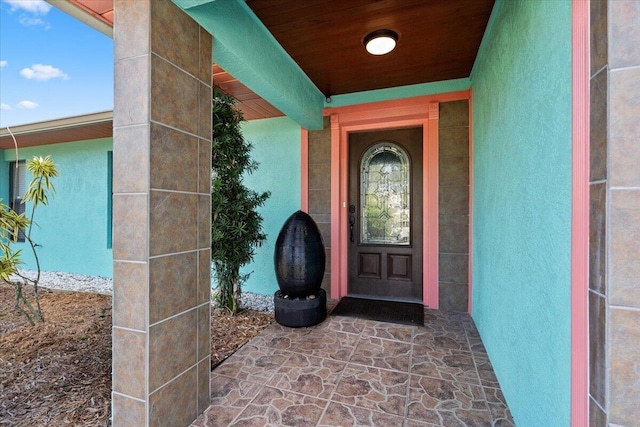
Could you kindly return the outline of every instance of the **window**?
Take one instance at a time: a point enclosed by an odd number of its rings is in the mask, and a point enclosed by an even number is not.
[[[365,152],[362,158],[360,166],[360,188],[361,208],[360,217],[361,231],[360,242],[366,244],[377,244],[410,245],[410,167],[409,156],[403,148],[396,144],[389,142],[382,142],[374,145]]]
[[[27,185],[26,180],[26,164],[24,160],[16,162],[11,162],[9,169],[9,205],[16,213],[20,214],[25,212],[25,204],[22,203],[23,197],[26,192]],[[18,237],[18,242],[25,242],[24,230],[20,230]]]

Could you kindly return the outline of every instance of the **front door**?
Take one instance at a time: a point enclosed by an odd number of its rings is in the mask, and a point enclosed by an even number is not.
[[[350,296],[378,299],[422,302],[422,249],[423,245],[422,218],[422,127],[413,128],[353,133],[349,134],[349,159],[348,258],[348,292]]]

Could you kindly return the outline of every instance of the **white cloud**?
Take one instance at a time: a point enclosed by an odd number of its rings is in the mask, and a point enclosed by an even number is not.
[[[5,67],[8,63],[9,62],[5,60],[1,60],[0,63],[0,69]]]
[[[22,101],[17,104],[18,108],[25,109],[34,109],[38,107],[38,104],[34,102],[26,100]]]
[[[2,0],[10,5],[11,5],[11,11],[21,10],[38,15],[46,15],[52,7],[49,3],[47,3],[43,0]]]
[[[0,110],[11,110],[11,109],[10,105],[2,103],[1,105],[0,103]]]
[[[50,65],[36,64],[29,68],[25,68],[20,71],[20,75],[27,79],[33,79],[41,81],[45,81],[54,78],[61,78],[65,80],[69,79],[68,75],[61,70]]]
[[[21,15],[19,19],[20,23],[25,26],[29,26],[44,25],[45,23],[42,19],[29,17],[25,15]]]

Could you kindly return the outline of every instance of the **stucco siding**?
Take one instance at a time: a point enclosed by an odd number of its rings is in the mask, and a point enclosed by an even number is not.
[[[254,261],[242,269],[243,274],[252,272],[243,287],[244,291],[262,294],[272,294],[278,289],[273,260],[275,244],[279,231],[288,217],[300,208],[301,188],[300,144],[301,138],[301,127],[288,117],[243,122],[242,129],[244,137],[253,144],[252,158],[260,163],[258,170],[244,178],[246,185],[256,191],[271,191],[271,196],[260,210],[267,239],[256,251]]]
[[[471,77],[473,88],[473,160],[474,180],[473,203],[473,315],[517,426],[568,426],[570,420],[570,249],[571,191],[571,1],[499,1],[496,5]]]
[[[37,224],[32,231],[32,239],[40,245],[37,250],[42,271],[59,271],[108,277],[112,277],[112,251],[108,244],[108,221],[110,216],[108,212],[108,151],[112,150],[112,138],[100,139],[19,149],[19,157],[28,161],[31,157],[51,155],[58,169],[59,175],[54,181],[56,192],[50,199],[49,205],[37,208],[34,220]],[[17,244],[17,247],[23,247],[24,268],[31,269],[35,268],[35,261],[26,244]],[[7,164],[15,159],[14,150],[5,150],[3,165],[0,169],[4,184],[8,169]],[[27,204],[27,213],[32,212]],[[31,179],[28,173],[27,180]]]

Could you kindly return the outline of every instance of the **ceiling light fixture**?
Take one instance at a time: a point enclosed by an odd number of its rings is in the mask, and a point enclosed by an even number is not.
[[[366,49],[371,55],[383,55],[392,51],[396,46],[398,39],[398,34],[394,31],[386,29],[381,29],[372,32],[366,35],[363,42]]]

